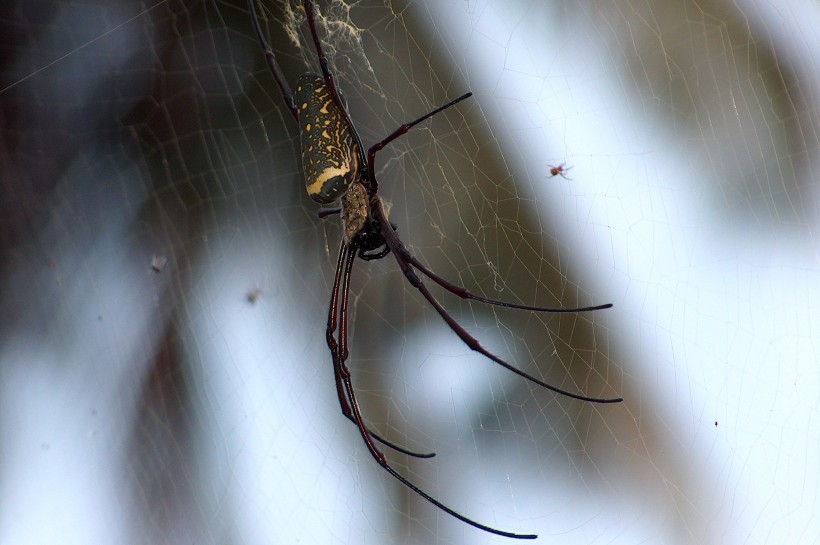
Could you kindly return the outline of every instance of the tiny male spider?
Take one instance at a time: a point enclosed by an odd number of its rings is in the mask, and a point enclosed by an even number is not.
[[[448,325],[468,347],[527,380],[560,394],[579,400],[600,403],[619,403],[622,398],[593,398],[570,392],[546,383],[516,368],[483,348],[441,305],[418,276],[417,271],[454,295],[482,303],[538,312],[580,312],[611,308],[611,304],[579,308],[546,308],[513,304],[480,297],[442,278],[425,266],[406,249],[387,217],[384,204],[377,192],[374,164],[376,153],[416,125],[471,96],[469,92],[398,128],[366,151],[342,101],[317,32],[312,0],[304,0],[304,9],[322,74],[307,73],[297,78],[295,94],[291,90],[261,29],[254,0],[248,0],[253,27],[265,56],[268,67],[280,89],[285,103],[299,126],[302,163],[308,195],[320,204],[330,204],[340,201],[340,207],[320,210],[319,217],[341,214],[343,231],[329,307],[326,338],[332,357],[337,393],[343,415],[356,425],[369,452],[380,466],[415,493],[452,516],[474,527],[495,534],[512,538],[533,539],[536,535],[507,532],[484,525],[456,512],[422,490],[393,469],[373,440],[410,456],[427,459],[435,454],[414,452],[386,440],[368,428],[361,414],[346,361],[348,357],[348,301],[351,272],[356,256],[366,261],[379,259],[392,254],[409,283],[422,294]]]
[[[550,168],[549,172],[551,178],[559,175],[563,178],[567,180],[572,180],[565,174],[574,167],[570,166],[569,168],[564,168],[566,163],[562,163],[556,166],[552,165],[548,165]]]

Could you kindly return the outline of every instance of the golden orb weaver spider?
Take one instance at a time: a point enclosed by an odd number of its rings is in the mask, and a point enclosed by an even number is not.
[[[347,310],[351,273],[356,256],[365,261],[379,259],[392,254],[407,280],[429,302],[451,329],[470,348],[525,379],[559,394],[579,400],[597,403],[621,403],[622,398],[595,398],[573,393],[546,383],[516,368],[488,351],[453,318],[430,292],[416,273],[418,271],[447,291],[464,299],[510,308],[539,312],[582,312],[611,308],[611,304],[577,308],[547,308],[514,304],[483,298],[447,281],[425,266],[407,250],[387,216],[384,203],[377,192],[374,164],[376,154],[388,144],[425,120],[470,97],[469,92],[398,128],[365,152],[360,139],[341,98],[317,33],[312,0],[304,0],[303,5],[322,74],[307,73],[298,77],[295,94],[291,90],[261,29],[254,0],[248,0],[252,24],[266,59],[268,67],[281,91],[285,103],[299,127],[302,163],[308,195],[319,204],[331,204],[341,200],[340,208],[320,210],[319,217],[341,214],[343,231],[329,307],[326,338],[332,357],[337,392],[342,414],[356,425],[369,452],[380,466],[415,493],[450,515],[476,528],[501,536],[523,539],[535,539],[535,534],[520,534],[495,529],[466,517],[429,495],[393,469],[373,440],[406,455],[422,458],[432,457],[435,453],[417,453],[390,442],[369,429],[361,416],[347,363],[348,354]]]

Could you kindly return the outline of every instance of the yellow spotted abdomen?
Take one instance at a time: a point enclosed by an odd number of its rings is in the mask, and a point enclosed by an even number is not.
[[[294,96],[299,113],[300,138],[302,163],[307,191],[312,199],[323,204],[333,203],[345,193],[357,174],[358,170],[358,146],[344,115],[334,102],[322,77],[316,74],[301,75],[297,81]]]

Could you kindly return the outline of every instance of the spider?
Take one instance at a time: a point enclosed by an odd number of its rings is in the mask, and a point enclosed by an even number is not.
[[[297,78],[295,94],[291,89],[261,28],[254,0],[248,0],[251,21],[269,68],[281,92],[285,104],[299,127],[302,163],[308,195],[317,203],[328,205],[339,202],[336,208],[323,208],[319,213],[320,218],[336,214],[341,216],[343,231],[330,299],[326,333],[326,339],[332,358],[337,394],[343,416],[355,424],[370,454],[381,467],[415,493],[445,512],[469,525],[493,534],[520,539],[534,539],[536,535],[507,532],[482,524],[459,513],[422,490],[392,468],[375,442],[412,457],[429,458],[435,454],[415,452],[388,441],[367,427],[360,410],[346,361],[348,357],[348,302],[351,273],[356,257],[368,262],[392,254],[407,281],[428,301],[450,328],[470,348],[525,379],[554,392],[579,400],[598,403],[618,403],[622,398],[594,398],[570,392],[544,382],[516,368],[488,351],[453,318],[430,292],[417,273],[421,274],[456,296],[486,304],[538,312],[580,312],[611,308],[611,304],[579,308],[546,308],[508,303],[477,296],[437,275],[409,252],[398,236],[396,227],[388,220],[384,202],[379,195],[374,165],[377,153],[390,143],[420,123],[470,97],[469,92],[399,127],[382,140],[365,149],[342,100],[318,35],[312,0],[304,0],[303,6],[322,74],[306,73]]]
[[[558,175],[567,180],[571,180],[567,175],[566,177],[566,173],[574,167],[570,166],[569,168],[564,168],[566,163],[562,163],[556,166],[548,165],[550,168],[549,172],[551,176],[549,177],[554,177]]]

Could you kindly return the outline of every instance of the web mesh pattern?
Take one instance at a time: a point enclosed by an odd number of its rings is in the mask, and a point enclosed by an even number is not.
[[[430,286],[448,310],[488,348],[527,372],[569,390],[627,400],[620,406],[595,406],[557,397],[526,383],[468,350],[406,282],[391,258],[356,264],[351,297],[351,368],[367,423],[394,442],[438,453],[431,461],[389,454],[392,466],[448,505],[494,527],[539,534],[542,543],[813,543],[820,531],[816,494],[820,456],[817,251],[817,9],[809,4],[586,2],[407,0],[341,2],[318,2],[320,35],[355,124],[366,146],[440,104],[471,90],[475,97],[415,128],[377,155],[380,189],[406,246],[437,273],[485,297],[554,307],[614,303],[612,311],[570,315],[542,315],[471,305]],[[467,527],[409,493],[374,464],[355,430],[340,415],[324,333],[340,229],[336,216],[322,220],[304,190],[294,125],[254,38],[245,2],[135,2],[71,1],[2,4],[0,95],[0,237],[3,279],[0,372],[0,543],[480,543],[506,541]],[[290,82],[318,65],[299,2],[259,2],[265,31]],[[571,180],[550,176],[550,166],[566,162]]]

